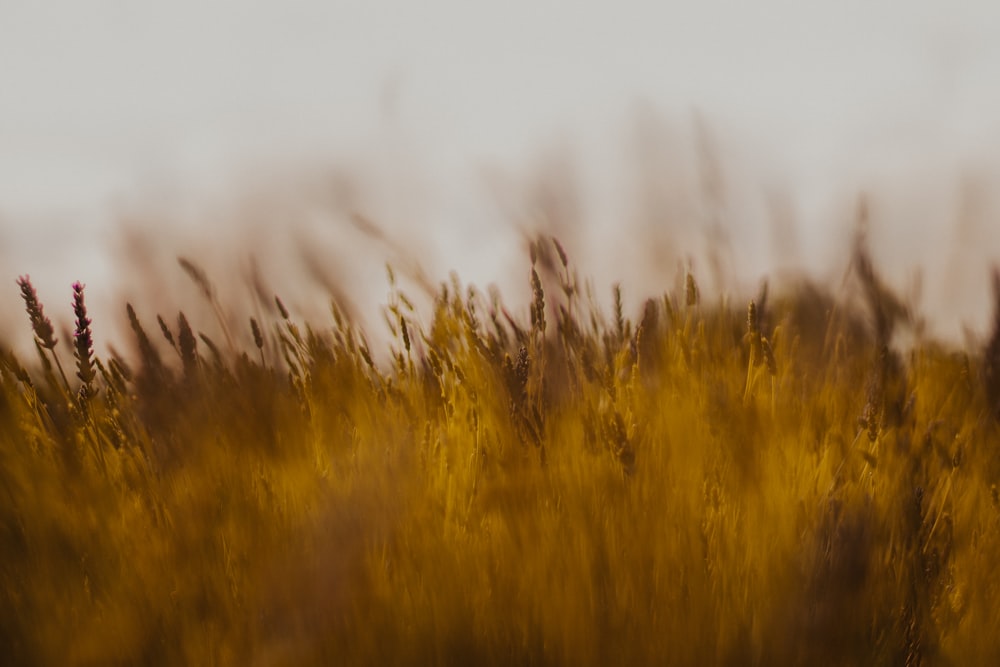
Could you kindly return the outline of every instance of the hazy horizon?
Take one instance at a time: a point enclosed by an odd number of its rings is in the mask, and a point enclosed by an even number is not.
[[[547,2],[475,7],[470,3],[179,3],[157,9],[108,0],[58,6],[6,1],[0,11],[0,229],[8,299],[16,298],[15,277],[28,272],[55,309],[64,306],[72,279],[87,282],[98,303],[135,289],[151,276],[120,275],[129,266],[123,224],[156,246],[131,264],[171,271],[177,253],[241,263],[253,252],[278,284],[290,262],[300,262],[303,247],[331,261],[331,277],[374,297],[385,293],[383,262],[416,260],[434,283],[455,269],[466,282],[523,286],[524,229],[557,232],[601,294],[616,280],[637,298],[675,273],[678,258],[695,258],[703,275],[705,245],[721,241],[731,279],[747,287],[784,270],[800,269],[831,281],[844,270],[857,197],[871,198],[873,251],[894,286],[907,291],[923,270],[923,306],[939,319],[932,331],[955,339],[964,323],[981,328],[989,314],[989,267],[1000,255],[1000,236],[992,233],[1000,174],[1000,43],[1000,8],[987,3],[846,3],[810,10],[791,2],[576,5],[571,12]],[[350,222],[356,212],[382,226],[391,243],[376,242]]]

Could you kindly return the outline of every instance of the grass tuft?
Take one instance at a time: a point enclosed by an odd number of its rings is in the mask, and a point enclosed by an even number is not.
[[[1000,554],[1000,464],[996,446],[1000,397],[1000,272],[994,275],[998,315],[984,349],[954,349],[920,337],[904,352],[893,334],[918,319],[886,285],[860,240],[852,260],[860,297],[856,304],[809,283],[760,292],[744,309],[725,299],[702,300],[694,275],[630,313],[616,284],[610,310],[593,303],[557,240],[532,241],[523,312],[453,277],[436,294],[429,314],[403,292],[390,268],[385,338],[370,336],[334,302],[331,322],[297,322],[279,299],[224,351],[181,311],[174,329],[158,316],[158,327],[179,358],[163,360],[131,304],[125,306],[136,347],[131,355],[96,353],[82,283],[73,283],[75,379],[64,376],[52,327],[27,276],[18,279],[39,358],[25,364],[0,340],[0,651],[9,664],[362,664],[593,665],[616,664],[1000,664],[1000,586],[994,573]],[[215,291],[200,268],[180,260],[224,324]]]

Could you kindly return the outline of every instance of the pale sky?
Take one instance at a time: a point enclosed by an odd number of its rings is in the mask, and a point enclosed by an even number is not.
[[[327,167],[356,172],[366,185],[362,204],[407,243],[419,234],[436,263],[426,268],[436,280],[453,268],[481,284],[496,279],[523,250],[506,216],[518,207],[496,207],[497,188],[522,186],[551,156],[570,155],[589,233],[610,260],[603,266],[578,243],[598,280],[632,280],[627,243],[609,249],[607,240],[632,204],[629,181],[640,119],[653,117],[665,140],[665,174],[688,174],[698,122],[704,123],[725,166],[733,240],[749,250],[737,263],[741,278],[753,282],[774,263],[773,251],[752,245],[767,217],[767,197],[779,191],[791,210],[803,263],[836,263],[825,251],[843,238],[845,204],[867,189],[882,197],[883,224],[873,232],[897,276],[906,277],[916,264],[949,264],[941,256],[969,190],[990,211],[1000,157],[1000,5],[988,2],[602,2],[272,2],[85,0],[46,3],[0,0],[0,242],[4,284],[26,271],[57,288],[78,278],[99,287],[106,276],[115,221],[153,200],[161,202],[191,239],[224,244],[227,233],[213,228],[209,212],[226,208],[221,202],[260,189],[272,172],[285,197],[294,199],[296,175]],[[1000,236],[980,227],[970,232],[976,253],[966,281],[985,290],[987,262],[1000,257]],[[928,287],[930,305],[950,299]],[[275,213],[271,235],[285,223]]]

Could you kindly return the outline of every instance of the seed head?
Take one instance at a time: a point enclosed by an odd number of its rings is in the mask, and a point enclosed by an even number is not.
[[[188,275],[207,299],[212,302],[214,296],[214,289],[207,275],[203,269],[189,260],[183,257],[178,257],[178,263],[181,267]]]
[[[402,338],[406,352],[409,353],[411,349],[410,339],[406,322],[401,313],[398,318]]]
[[[262,333],[256,319],[251,317],[250,320],[251,327],[255,345],[258,349],[262,349],[264,344]]]
[[[757,364],[762,361],[762,337],[759,325],[758,311],[755,303],[752,299],[749,303],[747,313],[747,325],[752,354],[754,355],[754,363]]]
[[[545,306],[544,293],[540,279],[536,270],[532,266],[531,277],[531,282],[533,293],[533,300],[531,308],[531,316],[532,328],[544,334],[546,326],[545,319]]]
[[[168,326],[161,316],[157,314],[157,320],[162,333],[164,337],[168,342],[171,346],[176,348],[176,343],[173,335]]]
[[[566,253],[563,247],[559,241],[554,236],[552,239],[554,247],[555,247],[561,263],[564,268],[568,268],[568,258]]]
[[[190,375],[197,368],[197,340],[183,312],[179,312],[178,321],[179,335],[178,340],[181,357],[184,368],[186,374]]]
[[[41,347],[51,350],[55,347],[58,341],[54,336],[54,329],[52,323],[44,314],[42,305],[38,300],[36,291],[30,281],[30,277],[26,275],[18,278],[17,283],[21,289],[21,294],[26,306],[26,310],[29,315],[33,331]]]
[[[78,282],[72,284],[73,294],[73,308],[76,319],[76,324],[74,334],[74,355],[77,361],[77,375],[84,384],[86,391],[90,394],[92,382],[95,378],[94,366],[92,358],[93,352],[93,344],[91,328],[91,321],[88,317],[84,301],[84,285]]]
[[[625,336],[625,322],[623,312],[622,293],[620,284],[615,284],[613,288],[613,294],[616,334],[620,342]]]
[[[275,302],[280,313],[283,319],[288,320],[289,318],[289,313],[281,300],[278,296],[275,296]]]
[[[689,272],[686,276],[686,286],[685,290],[686,294],[686,304],[689,308],[698,304],[698,288],[693,275]]]

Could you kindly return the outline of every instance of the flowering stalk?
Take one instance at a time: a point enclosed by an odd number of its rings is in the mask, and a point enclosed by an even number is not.
[[[178,316],[178,323],[179,333],[178,342],[185,374],[189,379],[193,378],[197,370],[197,340],[190,325],[182,311]]]
[[[20,288],[22,297],[26,305],[26,311],[29,315],[33,331],[40,348],[49,350],[58,368],[67,392],[70,391],[69,384],[58,357],[54,351],[56,345],[58,341],[54,336],[54,328],[49,318],[44,315],[43,307],[38,299],[36,291],[30,281],[30,277],[26,275],[18,278],[17,283]]]
[[[54,335],[54,329],[50,320],[44,315],[43,308],[38,299],[36,290],[30,282],[30,277],[26,275],[18,278],[17,283],[21,290],[21,294],[26,306],[26,310],[30,317],[32,328],[41,346],[46,349],[52,350],[58,342]]]
[[[87,395],[92,395],[95,376],[93,360],[93,344],[91,328],[91,320],[87,316],[83,291],[85,286],[78,281],[72,284],[73,294],[73,308],[76,319],[76,324],[74,334],[74,355],[77,361],[77,375],[84,385],[84,390]]]

